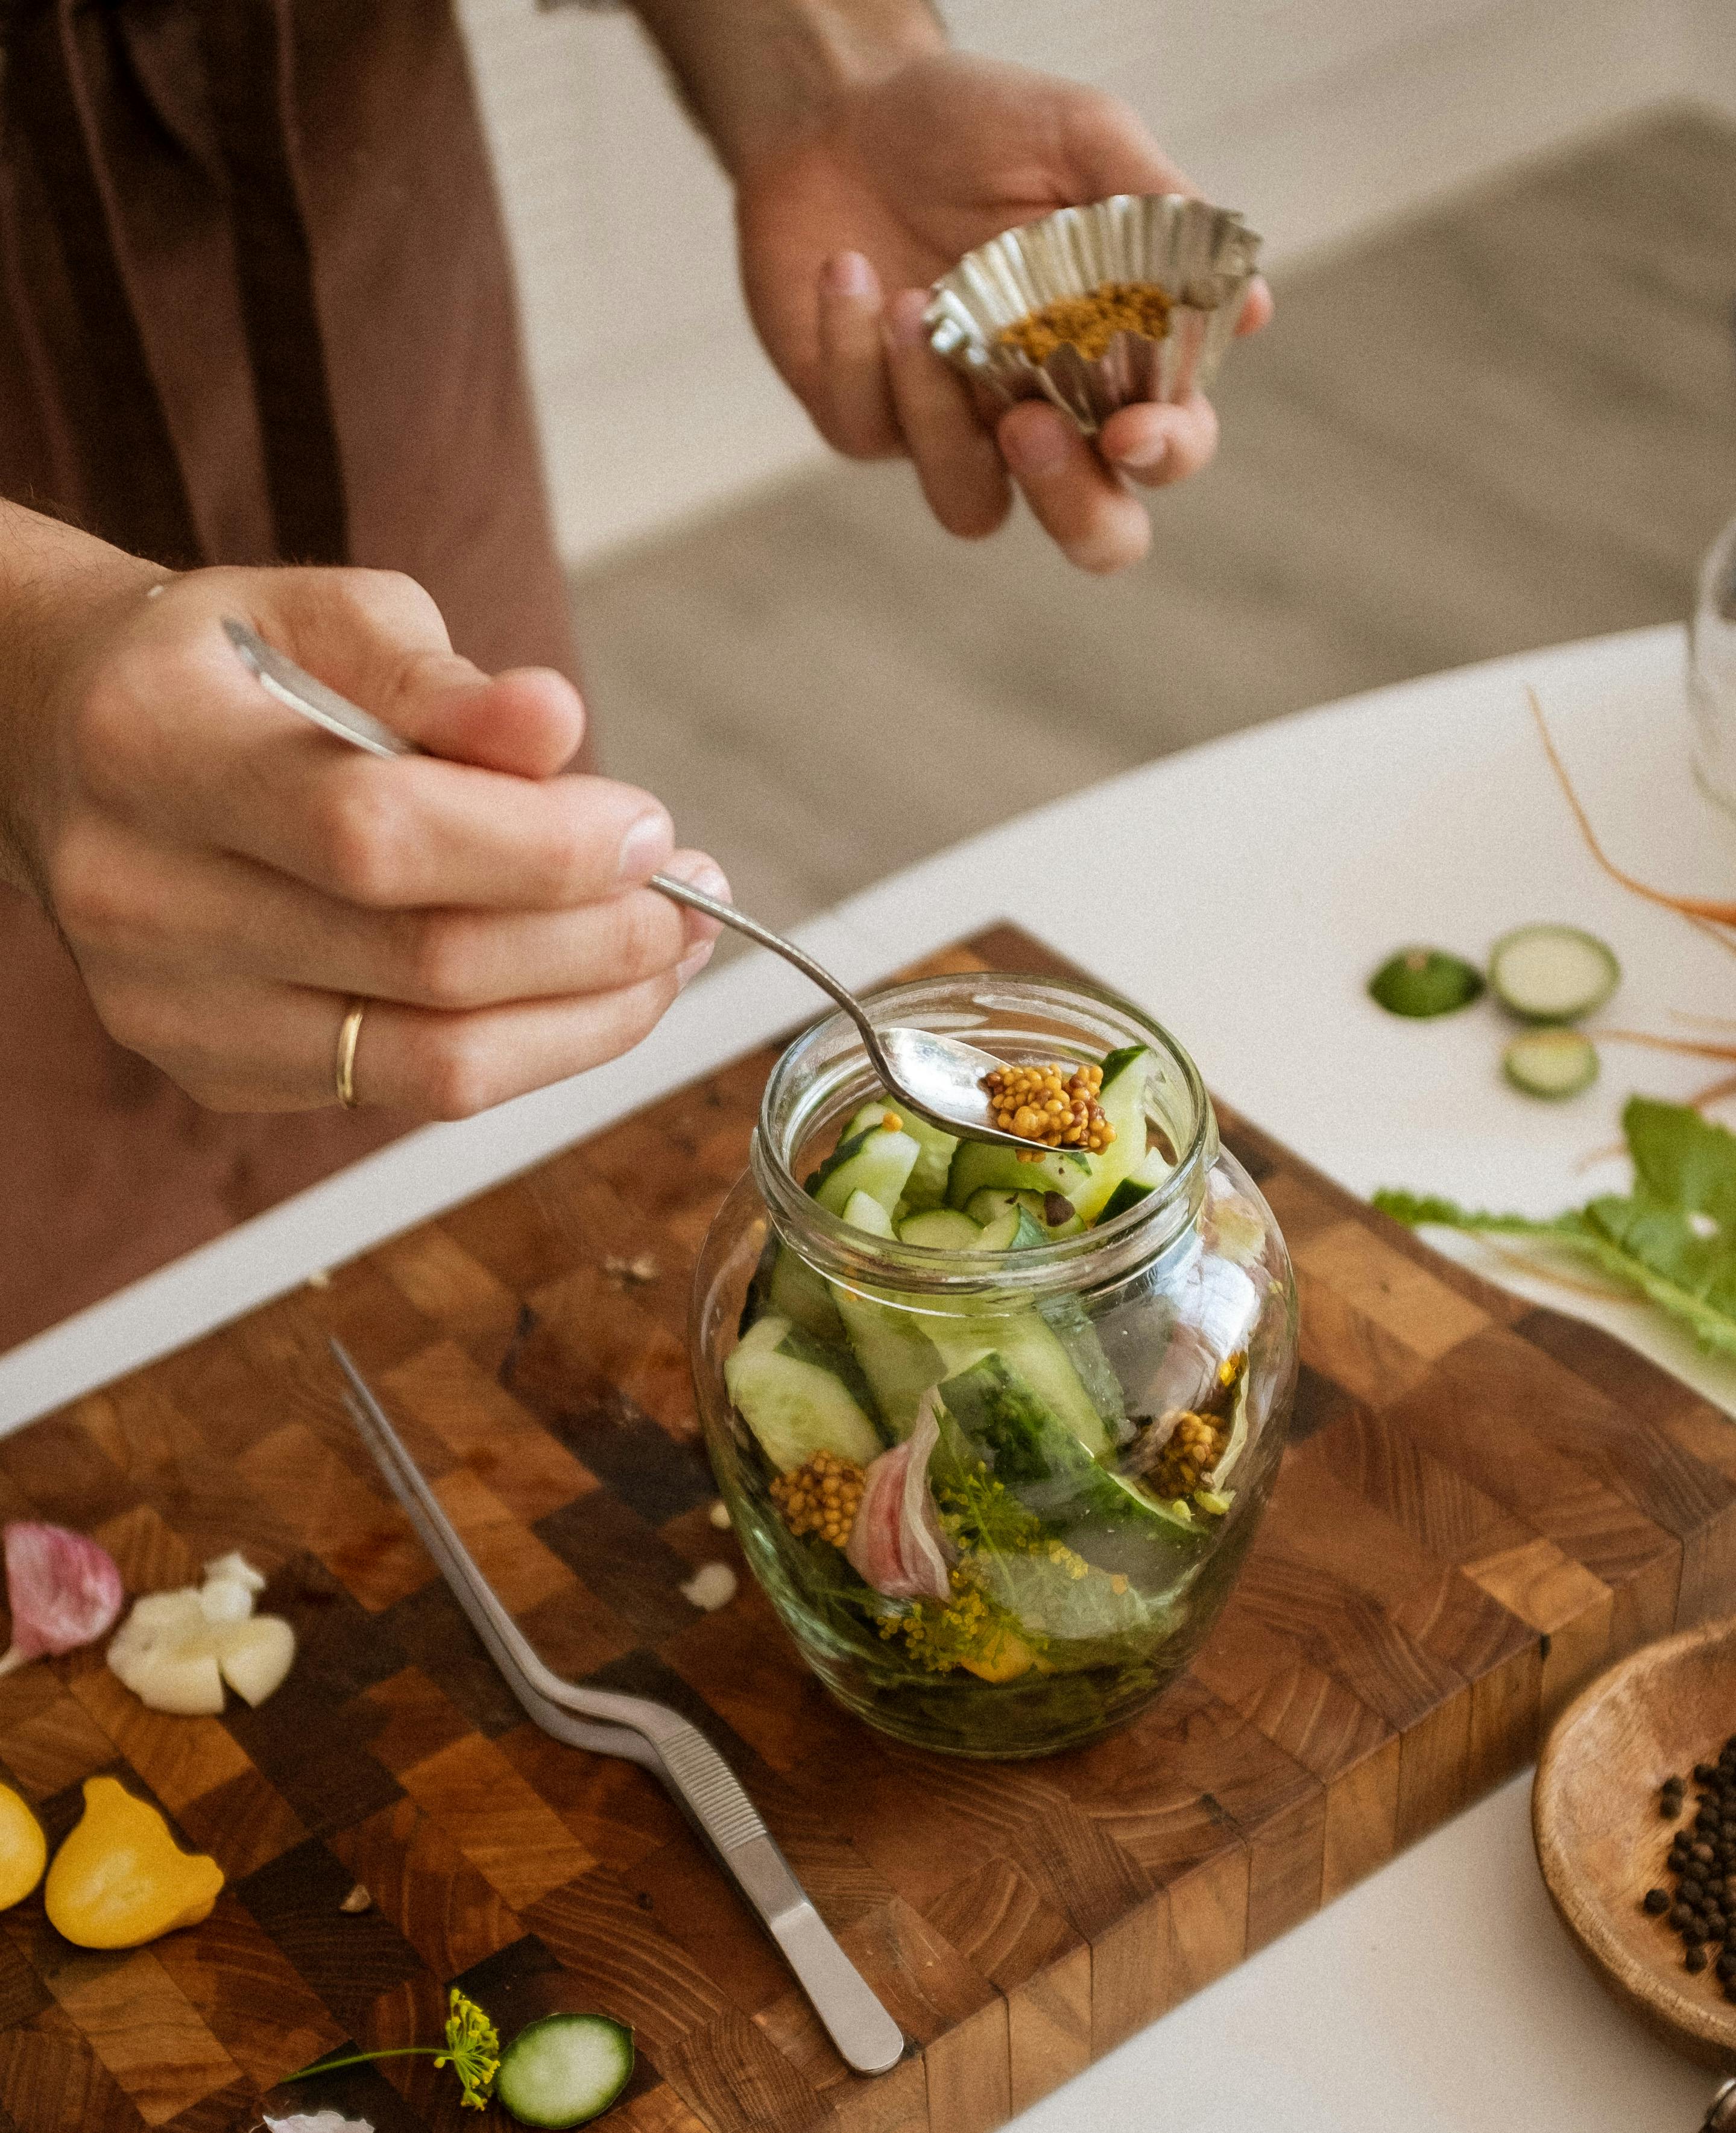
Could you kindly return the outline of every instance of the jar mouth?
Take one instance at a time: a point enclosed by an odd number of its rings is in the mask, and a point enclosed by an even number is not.
[[[767,1082],[751,1148],[752,1175],[774,1222],[822,1272],[851,1283],[892,1281],[901,1290],[941,1295],[1030,1288],[1110,1278],[1160,1253],[1197,1216],[1218,1144],[1216,1119],[1197,1067],[1182,1045],[1160,1024],[1117,994],[1083,980],[976,970],[914,980],[864,995],[876,1019],[957,1036],[1014,1062],[1091,1062],[1131,1043],[1145,1043],[1154,1054],[1146,1116],[1174,1151],[1172,1173],[1124,1212],[1082,1233],[1010,1254],[943,1251],[869,1235],[822,1207],[804,1188],[801,1175],[830,1148],[817,1144],[880,1087],[854,1025],[841,1010],[824,1015],[788,1045]]]

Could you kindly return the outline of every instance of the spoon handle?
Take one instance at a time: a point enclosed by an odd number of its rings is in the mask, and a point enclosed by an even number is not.
[[[658,874],[651,876],[650,885],[673,900],[701,912],[781,956],[823,990],[851,1017],[861,1036],[866,1052],[883,1081],[891,1085],[898,1078],[881,1046],[880,1037],[861,1003],[831,972],[794,942],[766,927],[742,912],[672,876]]]

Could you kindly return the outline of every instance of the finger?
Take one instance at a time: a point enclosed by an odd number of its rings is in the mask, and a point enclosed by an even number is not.
[[[249,617],[263,634],[323,681],[421,746],[442,756],[534,778],[553,775],[576,755],[586,729],[583,705],[571,681],[549,669],[521,667],[492,678],[452,651],[436,604],[417,583],[400,572],[312,569],[251,579],[248,587],[260,610]]]
[[[1073,565],[1093,574],[1107,574],[1140,560],[1150,545],[1150,522],[1142,505],[1068,418],[1044,402],[1023,402],[1003,416],[996,431],[1001,450],[1036,518]]]
[[[1184,479],[1208,465],[1218,446],[1218,425],[1215,411],[1203,394],[1195,392],[1184,402],[1174,405],[1140,402],[1116,410],[1104,425],[1098,441],[1103,457],[1140,484],[1155,488]]]
[[[923,494],[935,516],[948,531],[967,540],[984,537],[1002,523],[1011,502],[1005,468],[994,441],[979,421],[963,383],[930,348],[922,316],[928,298],[925,291],[913,289],[899,291],[888,307],[885,331],[887,368],[900,429],[916,466]]]
[[[109,840],[99,893],[61,905],[60,920],[88,974],[97,965],[135,981],[151,973],[163,983],[208,985],[214,975],[281,983],[448,1010],[475,1009],[523,999],[592,995],[677,970],[716,937],[716,923],[644,887],[567,912],[499,913],[456,909],[378,912],[337,901],[274,871],[230,856],[152,846],[121,830]],[[728,895],[723,874],[703,854],[681,853],[671,869],[712,894]]]
[[[1271,320],[1275,307],[1271,290],[1264,277],[1256,276],[1249,284],[1236,327],[1237,335],[1244,335],[1260,330]]]
[[[460,1119],[615,1057],[646,1036],[677,995],[683,979],[674,971],[583,999],[517,1004],[470,1013],[445,1013],[382,1001],[367,1004],[354,1054],[353,1086],[359,1105],[400,1111],[424,1120]],[[336,1103],[336,1044],[348,1003],[339,995],[248,981],[226,981],[203,988],[170,989],[137,984],[107,988],[98,999],[104,1020],[118,1042],[152,1060],[205,1108],[224,1111],[290,1111],[322,1108]]]
[[[861,253],[844,250],[827,262],[819,278],[818,334],[827,439],[839,450],[859,459],[899,455],[904,448],[887,380],[885,356],[881,330],[882,291],[871,262]]]

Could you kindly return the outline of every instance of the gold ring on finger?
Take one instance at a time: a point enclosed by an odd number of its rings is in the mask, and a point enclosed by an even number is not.
[[[351,1003],[343,1019],[338,1036],[335,1070],[335,1081],[337,1096],[344,1108],[356,1109],[359,1102],[354,1084],[355,1059],[363,1018],[369,1004],[365,999],[357,999]]]

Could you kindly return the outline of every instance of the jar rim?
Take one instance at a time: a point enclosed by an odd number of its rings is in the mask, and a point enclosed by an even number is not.
[[[1170,1176],[1107,1223],[1014,1254],[940,1251],[870,1235],[819,1205],[795,1174],[796,1153],[830,1114],[861,1105],[877,1086],[854,1026],[841,1009],[819,1017],[785,1047],[765,1086],[750,1155],[754,1179],[777,1229],[794,1235],[801,1254],[826,1274],[851,1282],[890,1283],[901,1291],[940,1296],[1041,1288],[1062,1281],[1109,1278],[1155,1257],[1195,1219],[1218,1146],[1216,1115],[1193,1057],[1167,1028],[1124,997],[1087,979],[990,970],[949,973],[904,982],[861,995],[880,1020],[899,1019],[981,1042],[983,1024],[993,1018],[1044,1010],[1053,1026],[1031,1031],[1026,1042],[1057,1057],[1070,1047],[1082,1060],[1125,1045],[1141,1042],[1155,1052],[1169,1097],[1181,1099],[1188,1117],[1162,1121],[1178,1151]],[[995,1033],[1019,1042],[1015,1029]]]

